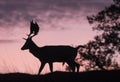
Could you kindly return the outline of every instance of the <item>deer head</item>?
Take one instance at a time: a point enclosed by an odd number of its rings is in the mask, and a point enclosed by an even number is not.
[[[25,50],[30,48],[33,43],[32,38],[33,37],[35,36],[29,36],[29,34],[27,40],[26,38],[22,38],[25,40],[26,40],[26,41],[22,48],[21,49],[21,50]]]
[[[38,33],[39,29],[39,27],[37,23],[35,23],[37,22],[33,23],[33,19],[30,23],[30,29],[31,33],[26,35],[28,36],[27,40],[26,38],[22,38],[25,40],[26,40],[26,41],[22,48],[20,49],[23,50],[30,49],[34,43],[32,40],[33,37]]]

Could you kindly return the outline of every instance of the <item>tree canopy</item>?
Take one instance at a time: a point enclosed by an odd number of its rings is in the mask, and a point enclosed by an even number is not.
[[[118,63],[112,59],[115,57],[115,54],[119,54],[120,52],[120,0],[113,0],[114,3],[112,4],[108,7],[107,7],[103,10],[99,12],[95,15],[87,16],[88,22],[93,25],[92,29],[98,31],[102,33],[97,35],[96,35],[93,41],[89,41],[85,46],[84,44],[84,48],[81,48],[79,52],[82,56],[84,60],[86,60],[84,59],[90,60],[91,64],[92,63],[90,67],[96,68],[94,67],[98,66],[97,67],[104,70],[108,68],[109,67],[113,67],[114,69],[118,68]]]

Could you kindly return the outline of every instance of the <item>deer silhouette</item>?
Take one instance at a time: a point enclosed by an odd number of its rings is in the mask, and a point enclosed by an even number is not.
[[[30,53],[31,53],[41,61],[41,66],[40,66],[38,74],[40,74],[46,63],[48,63],[50,68],[50,71],[53,72],[53,63],[56,62],[66,62],[71,68],[73,72],[75,72],[75,68],[77,68],[77,72],[79,72],[79,68],[80,66],[79,64],[75,62],[75,57],[76,59],[78,49],[82,46],[81,45],[77,47],[73,48],[75,47],[64,45],[63,47],[63,45],[53,46],[47,46],[39,47],[34,43],[32,39],[34,36],[35,35],[30,36],[29,34],[27,39],[23,38],[27,41],[25,43],[21,49],[22,50],[26,50],[28,49]]]

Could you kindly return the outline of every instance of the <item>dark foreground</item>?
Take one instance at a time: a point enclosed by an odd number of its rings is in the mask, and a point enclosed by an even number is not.
[[[120,82],[120,70],[118,71],[98,71],[84,72],[80,73],[64,72],[55,72],[44,75],[33,75],[18,73],[2,74],[0,74],[0,82]]]

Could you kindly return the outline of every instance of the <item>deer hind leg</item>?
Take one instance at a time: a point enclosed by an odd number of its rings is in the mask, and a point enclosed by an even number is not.
[[[67,63],[70,67],[73,72],[75,72],[76,67],[77,68],[77,72],[79,72],[80,65],[74,61],[70,62],[67,62]]]
[[[53,72],[53,63],[48,63],[50,68],[50,71]]]
[[[75,73],[75,63],[73,62],[67,62],[67,63],[70,67],[73,73],[74,71]]]
[[[75,62],[75,66],[77,67],[77,72],[79,72],[80,65],[79,64]]]
[[[40,74],[42,70],[45,65],[45,62],[41,62],[41,65],[39,69],[38,76]]]

